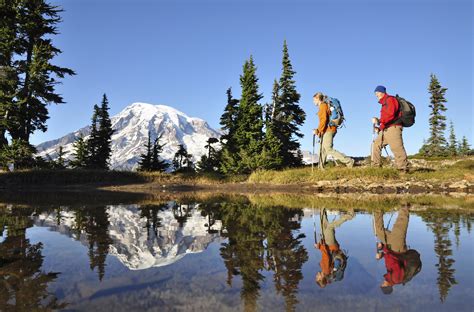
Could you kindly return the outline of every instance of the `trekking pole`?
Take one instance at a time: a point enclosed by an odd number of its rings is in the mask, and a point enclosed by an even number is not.
[[[386,145],[384,145],[384,131],[382,131],[382,132],[381,136],[382,134],[381,143],[382,145],[384,150],[385,150],[387,157],[391,163],[392,161],[392,159],[389,154],[387,150]]]
[[[370,152],[370,156],[371,164],[373,161],[373,149],[375,141],[376,136],[376,126],[378,119],[375,117],[373,117],[372,120],[372,126],[373,124],[372,131],[372,139]]]
[[[314,171],[314,162],[315,146],[315,135],[313,132],[312,148],[311,166],[312,174]]]
[[[318,164],[318,168],[320,169],[324,169],[322,153],[323,145],[323,135],[321,135],[319,140],[320,144],[319,157]]]
[[[314,235],[314,239],[316,245],[317,243],[317,237],[316,224],[315,215],[314,208],[312,209],[313,211],[312,215],[313,219]]]
[[[375,219],[375,215],[373,214],[372,215],[373,223],[372,221],[373,226],[373,229],[374,235],[376,246],[376,254],[378,254],[378,243],[379,245],[378,239],[376,233]]]

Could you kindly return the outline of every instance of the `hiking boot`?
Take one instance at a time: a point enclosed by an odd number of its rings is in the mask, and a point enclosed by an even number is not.
[[[355,160],[351,158],[350,161],[345,165],[349,168],[355,167],[354,166]]]

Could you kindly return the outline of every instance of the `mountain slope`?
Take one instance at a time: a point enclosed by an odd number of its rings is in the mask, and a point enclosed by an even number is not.
[[[138,165],[139,155],[145,151],[145,145],[147,141],[149,130],[153,139],[162,134],[161,142],[166,144],[163,150],[162,157],[171,162],[179,144],[183,144],[196,162],[205,152],[206,141],[210,137],[219,138],[221,134],[212,128],[202,119],[190,117],[183,113],[171,107],[163,105],[155,105],[144,103],[133,103],[111,118],[114,133],[112,137],[112,155],[110,161],[110,168],[114,169],[131,170],[136,169]],[[66,159],[72,159],[74,141],[81,135],[87,138],[90,132],[90,127],[85,127],[58,139],[42,143],[37,146],[38,156],[56,158],[59,146],[63,146]]]

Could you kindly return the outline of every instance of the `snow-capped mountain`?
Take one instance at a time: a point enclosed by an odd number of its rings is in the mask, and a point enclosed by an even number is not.
[[[115,169],[133,170],[137,168],[139,155],[145,152],[145,145],[150,131],[152,139],[162,134],[160,144],[166,144],[161,155],[165,160],[171,161],[180,144],[184,145],[189,153],[193,155],[193,161],[197,162],[205,152],[206,141],[211,137],[219,138],[221,134],[212,128],[202,119],[191,117],[171,107],[164,105],[155,105],[144,103],[133,103],[111,118],[112,126],[115,132],[112,136],[112,155],[110,161],[110,168]],[[74,141],[82,134],[86,139],[90,132],[90,127],[85,127],[55,140],[45,142],[37,146],[38,156],[56,158],[60,146],[63,146],[66,159],[72,159]]]
[[[210,234],[206,231],[207,227],[207,221],[195,207],[188,206],[184,207],[187,214],[186,222],[180,227],[178,222],[170,208],[159,213],[161,226],[157,229],[156,233],[146,227],[146,219],[141,217],[137,205],[118,206],[108,206],[107,211],[109,224],[108,234],[113,242],[109,247],[109,254],[116,257],[127,267],[132,270],[138,270],[169,265],[183,258],[186,254],[203,252],[212,241],[218,241],[220,237],[218,233]],[[87,235],[83,231],[78,237],[77,232],[72,231],[75,225],[75,213],[71,211],[61,211],[61,225],[57,224],[58,217],[56,212],[44,213],[34,217],[34,222],[36,226],[48,227],[52,230],[80,241],[83,245],[88,246]],[[211,228],[219,233],[221,229],[221,221],[216,221]]]

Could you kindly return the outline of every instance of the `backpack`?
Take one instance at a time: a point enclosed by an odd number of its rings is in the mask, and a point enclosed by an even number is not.
[[[420,255],[417,251],[413,249],[409,249],[406,253],[400,254],[400,258],[403,260],[404,264],[404,270],[403,285],[404,285],[409,282],[412,278],[420,272],[422,268],[422,264],[421,260]]]
[[[331,113],[329,120],[329,126],[334,126],[338,127],[342,125],[344,121],[344,116],[341,105],[338,99],[329,97],[327,97],[328,102]]]
[[[401,97],[397,94],[395,97],[397,101],[399,104],[399,109],[397,113],[398,117],[389,123],[390,124],[400,123],[404,127],[411,127],[415,122],[416,110],[414,105],[410,102]]]
[[[334,281],[340,281],[344,278],[344,274],[347,264],[347,259],[348,257],[342,252],[340,251],[333,255],[334,267],[333,271],[331,275],[330,279]]]

